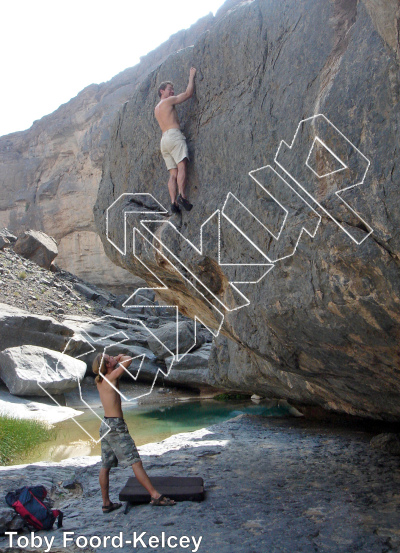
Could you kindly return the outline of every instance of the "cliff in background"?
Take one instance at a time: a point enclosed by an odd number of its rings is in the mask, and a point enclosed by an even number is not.
[[[400,123],[399,8],[398,1],[376,2],[369,0],[253,0],[228,11],[190,47],[171,55],[138,86],[133,96],[120,111],[112,129],[95,211],[96,223],[107,255],[116,263],[155,286],[168,286],[158,294],[169,303],[177,304],[183,314],[198,318],[215,330],[224,318],[221,331],[213,346],[210,367],[213,384],[322,406],[333,410],[377,418],[400,420],[400,280],[398,131]],[[151,193],[162,205],[169,206],[164,163],[159,152],[159,130],[152,114],[159,81],[173,79],[177,91],[184,89],[191,64],[198,68],[195,97],[178,108],[185,133],[188,137],[190,154],[189,191],[194,210],[171,219],[155,214],[158,205],[147,197],[126,196],[110,214],[109,236],[119,246],[119,250],[106,240],[106,210],[122,193]],[[124,213],[135,210],[158,222],[141,224],[142,215],[129,215],[126,252],[123,256]],[[303,124],[295,135],[300,122],[321,112],[335,127],[321,117]],[[137,259],[132,254],[132,227],[141,228],[135,236]],[[363,184],[340,194],[347,204],[338,200],[337,192],[364,180]],[[325,139],[306,147],[312,133]],[[272,260],[273,268],[263,277],[266,260]],[[200,245],[200,227],[211,217],[204,229]],[[263,168],[252,179],[247,172]],[[233,281],[258,283],[232,286]],[[203,250],[197,252],[184,238]],[[247,307],[238,289],[249,299]],[[296,148],[289,147],[297,136]],[[285,141],[276,157],[281,140]],[[216,237],[221,239],[218,252]]]
[[[0,227],[6,227],[16,234],[29,228],[41,230],[55,238],[59,244],[59,255],[56,261],[61,267],[95,284],[119,286],[124,290],[135,280],[132,275],[115,266],[110,276],[109,265],[95,227],[93,217],[93,208],[101,176],[101,167],[113,120],[120,106],[130,98],[141,81],[156,67],[171,54],[194,43],[214,22],[214,16],[210,13],[188,29],[178,32],[155,50],[143,57],[138,65],[124,71],[106,83],[90,85],[53,113],[35,122],[30,129],[0,137]]]

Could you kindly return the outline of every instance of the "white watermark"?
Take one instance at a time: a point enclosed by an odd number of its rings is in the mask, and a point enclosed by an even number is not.
[[[197,553],[203,537],[167,535],[165,531],[158,535],[152,534],[145,531],[141,532],[134,532],[126,536],[123,532],[113,535],[106,535],[100,536],[96,535],[90,536],[63,531],[62,546],[65,548],[74,546],[79,549],[85,550],[88,547],[105,549],[111,547],[115,549],[123,548],[126,545],[130,545],[134,549],[146,549],[165,548],[174,549],[178,548],[189,551],[192,553]],[[49,537],[35,534],[35,532],[31,532],[29,536],[18,536],[18,532],[4,532],[9,541],[9,547],[17,547],[21,549],[32,548],[41,548],[44,553],[51,553],[55,540],[55,536]]]

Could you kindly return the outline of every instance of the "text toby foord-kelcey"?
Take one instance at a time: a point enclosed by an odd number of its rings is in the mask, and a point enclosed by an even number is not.
[[[110,546],[116,549],[122,548],[126,545],[131,545],[133,549],[154,549],[159,547],[173,549],[177,548],[186,549],[192,553],[197,553],[203,537],[167,535],[165,531],[158,535],[151,535],[147,532],[134,532],[125,538],[124,533],[120,532],[112,536],[96,536],[98,535],[86,536],[81,534],[77,535],[73,532],[63,531],[62,546],[67,547],[74,545],[80,549],[84,549],[88,547],[99,548],[109,548]],[[9,538],[9,547],[18,547],[22,549],[29,547],[38,547],[43,548],[43,553],[51,553],[55,540],[55,536],[49,537],[35,534],[35,532],[31,532],[29,536],[23,535],[18,536],[18,532],[5,532],[5,536]]]

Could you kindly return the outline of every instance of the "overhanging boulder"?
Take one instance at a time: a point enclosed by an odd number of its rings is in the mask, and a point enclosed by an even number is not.
[[[177,305],[181,313],[220,331],[212,355],[212,375],[214,384],[265,396],[285,398],[355,415],[400,420],[399,306],[400,302],[400,211],[398,147],[400,77],[398,50],[398,0],[388,2],[323,0],[286,1],[256,0],[238,5],[190,47],[171,56],[139,86],[116,118],[105,160],[94,216],[107,255],[116,263],[157,288],[161,300],[168,305]],[[177,91],[185,90],[191,65],[197,68],[195,96],[178,108],[182,129],[189,140],[188,197],[194,205],[193,211],[169,218],[158,214],[153,199],[168,207],[167,170],[159,150],[160,133],[154,126],[154,106],[157,102],[157,83],[171,78]],[[265,277],[260,268],[268,259],[275,266]],[[143,200],[151,194],[153,203]],[[246,296],[246,302],[232,283]]]

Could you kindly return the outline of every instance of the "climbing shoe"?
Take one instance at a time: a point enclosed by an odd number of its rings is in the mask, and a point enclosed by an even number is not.
[[[185,198],[183,198],[179,193],[177,200],[177,201],[186,211],[190,211],[192,209],[193,205]]]

